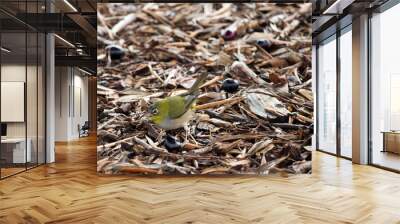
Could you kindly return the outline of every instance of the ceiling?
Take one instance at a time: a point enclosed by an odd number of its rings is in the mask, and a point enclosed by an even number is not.
[[[96,14],[96,0],[0,0],[0,25],[3,35],[3,45],[12,50],[8,55],[10,59],[25,58],[25,36],[20,33],[28,32],[27,37],[28,43],[27,47],[28,55],[34,54],[37,48],[29,43],[31,37],[29,31],[42,33],[45,32],[56,33],[60,38],[55,38],[56,65],[61,64],[65,64],[72,65],[67,61],[72,61],[74,66],[86,65],[81,68],[89,70],[95,75],[96,67],[96,29],[97,23]],[[75,57],[70,59],[67,57]]]
[[[351,24],[353,18],[373,10],[389,1],[387,0],[312,0],[313,4],[313,18],[312,16],[313,24],[313,31],[312,35],[313,39],[313,43],[315,44],[336,32],[336,30],[341,29],[350,24]]]

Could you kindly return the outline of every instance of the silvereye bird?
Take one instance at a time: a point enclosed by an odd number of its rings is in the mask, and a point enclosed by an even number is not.
[[[194,114],[194,104],[199,94],[199,87],[207,77],[207,73],[202,73],[197,79],[189,91],[185,93],[180,95],[167,97],[163,99],[156,102],[150,106],[149,110],[152,115],[150,118],[150,120],[162,128],[166,130],[170,130],[177,129],[183,127],[193,118]]]

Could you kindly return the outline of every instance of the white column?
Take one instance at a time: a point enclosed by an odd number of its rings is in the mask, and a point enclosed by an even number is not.
[[[354,19],[352,25],[352,63],[353,76],[352,83],[353,104],[352,119],[352,145],[353,149],[352,154],[352,159],[354,163],[363,164],[368,164],[368,38],[368,15],[363,15]]]
[[[46,34],[46,61],[47,65],[46,70],[46,116],[47,114],[46,121],[46,146],[47,144],[46,153],[46,163],[51,163],[55,161],[55,147],[54,143],[55,123],[55,52],[54,47],[55,49],[54,34]]]

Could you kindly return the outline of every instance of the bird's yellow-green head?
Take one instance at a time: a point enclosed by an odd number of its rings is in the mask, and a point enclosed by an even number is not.
[[[150,119],[150,120],[156,124],[160,124],[165,120],[168,115],[168,108],[165,107],[169,106],[164,103],[166,102],[158,101],[156,102],[154,102],[149,108],[149,113],[151,114]]]

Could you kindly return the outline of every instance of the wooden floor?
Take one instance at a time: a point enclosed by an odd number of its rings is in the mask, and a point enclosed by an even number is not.
[[[26,170],[25,167],[23,168],[1,168],[1,173],[2,177],[6,177],[12,175],[23,171]]]
[[[225,177],[221,178],[211,177],[150,178],[142,177],[101,177],[96,175],[96,151],[94,138],[87,139],[69,144],[57,144],[56,164],[40,167],[7,179],[0,181],[0,223],[122,223],[281,223],[370,223],[377,224],[400,223],[400,175],[372,167],[353,165],[348,161],[321,153],[314,153],[313,174],[288,177],[269,176],[265,177]]]

